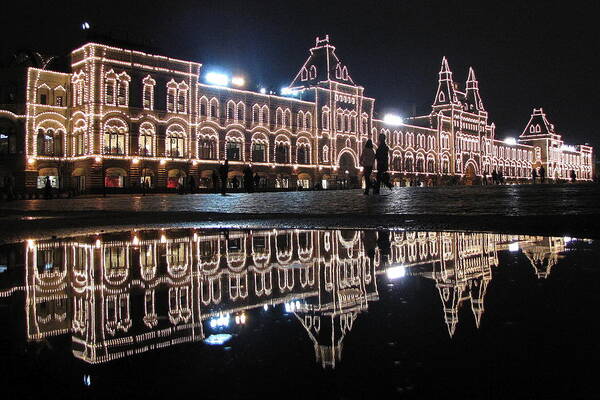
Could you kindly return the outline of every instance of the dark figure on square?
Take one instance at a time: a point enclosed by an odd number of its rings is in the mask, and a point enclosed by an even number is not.
[[[375,154],[375,157],[377,161],[377,170],[376,181],[375,186],[373,192],[375,194],[379,194],[381,185],[383,183],[391,189],[391,185],[389,182],[389,175],[386,177],[388,170],[388,158],[389,148],[386,143],[386,138],[385,134],[380,134],[379,139],[379,145]]]
[[[226,159],[223,164],[219,166],[219,172],[221,183],[221,194],[225,196],[227,189],[227,180],[228,176],[229,168],[228,160]]]
[[[544,167],[542,165],[539,169],[540,184],[541,183],[543,184],[545,182],[546,172]]]
[[[248,165],[246,165],[243,170],[243,177],[244,187],[247,193],[253,193],[254,191],[254,181],[253,177],[252,168]]]
[[[532,170],[532,181],[534,185],[536,183],[537,175],[538,177],[537,171],[534,167]]]
[[[256,189],[257,191],[260,185],[260,175],[259,177],[258,173],[255,173],[253,179],[255,191]]]
[[[373,149],[373,142],[369,139],[365,144],[365,146],[360,157],[360,164],[363,168],[363,175],[365,182],[365,189],[364,194],[368,195],[372,185],[371,180],[371,174],[373,170],[373,166],[375,161],[375,153]]]

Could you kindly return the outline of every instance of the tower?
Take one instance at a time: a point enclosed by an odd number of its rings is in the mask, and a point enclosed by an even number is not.
[[[451,70],[450,69],[446,57],[443,57],[440,72],[439,71],[438,87],[432,107],[436,111],[447,108],[453,105],[460,106],[455,90],[454,83]]]

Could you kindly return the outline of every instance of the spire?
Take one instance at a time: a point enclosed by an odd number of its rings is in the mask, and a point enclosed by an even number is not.
[[[441,67],[439,74],[438,87],[433,105],[433,107],[439,108],[453,104],[458,106],[459,104],[454,88],[454,84],[451,71],[448,64],[446,57],[443,57]]]
[[[335,47],[331,45],[329,35],[325,35],[323,38],[317,37],[315,41],[315,47],[311,48],[309,56],[293,80],[289,87],[294,88],[315,86],[322,82],[333,81],[350,85],[356,85],[349,74],[347,66],[342,63],[335,52]]]
[[[479,93],[478,82],[476,78],[475,73],[472,67],[469,67],[469,71],[467,80],[466,85],[466,95],[467,105],[468,111],[485,111],[481,98]]]

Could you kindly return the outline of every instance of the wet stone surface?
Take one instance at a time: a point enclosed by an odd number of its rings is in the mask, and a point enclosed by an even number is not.
[[[597,312],[600,284],[598,243],[589,239],[480,233],[335,230],[218,230],[181,228],[154,230],[138,230],[0,244],[0,377],[4,398],[138,398],[195,396],[201,398],[429,398],[510,399],[591,398],[595,395],[595,366],[599,357]]]
[[[515,185],[511,186],[445,187],[423,188],[397,188],[392,192],[384,189],[381,196],[364,196],[360,190],[344,191],[317,191],[245,194],[237,193],[224,196],[215,194],[177,195],[110,195],[106,197],[45,200],[30,200],[0,203],[0,210],[38,211],[43,210],[62,212],[89,210],[165,212],[258,213],[291,214],[389,214],[479,215],[488,214],[515,216],[530,215],[600,214],[600,187],[596,185]]]

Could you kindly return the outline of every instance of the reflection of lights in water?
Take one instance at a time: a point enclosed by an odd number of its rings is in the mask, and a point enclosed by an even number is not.
[[[266,312],[268,309],[268,305],[265,304],[263,307],[263,308]]]
[[[215,317],[210,319],[209,324],[212,327],[210,328],[228,327],[230,322],[230,318],[229,314],[226,314],[222,315],[218,316],[220,317]]]
[[[96,239],[95,243],[95,247],[98,248],[102,247],[101,246],[101,242],[102,243],[100,239]]]
[[[84,375],[83,378],[83,382],[85,386],[91,386],[91,376],[89,375]]]
[[[235,320],[236,325],[245,324],[246,320],[246,318],[245,314],[240,314],[242,315],[236,315]]]
[[[405,266],[401,265],[398,265],[400,266],[389,267],[386,271],[387,278],[391,280],[401,278],[405,276],[406,274],[406,270]]]
[[[139,245],[139,238],[136,236],[134,236],[132,240],[132,244],[135,246]]]
[[[573,238],[569,237],[565,237],[567,236],[563,237],[563,240],[565,244],[570,242],[573,241]]]
[[[511,252],[515,252],[519,251],[519,244],[518,242],[514,242],[509,244],[508,249]]]
[[[228,341],[232,338],[232,334],[212,334],[203,341],[209,345],[222,345]]]
[[[160,242],[162,243],[166,243],[167,241],[167,239],[165,235],[163,233],[160,238]]]

